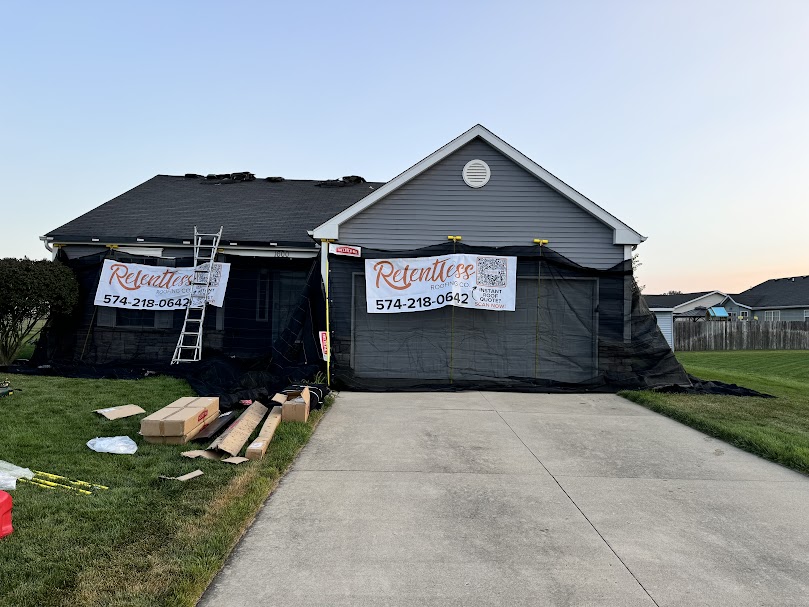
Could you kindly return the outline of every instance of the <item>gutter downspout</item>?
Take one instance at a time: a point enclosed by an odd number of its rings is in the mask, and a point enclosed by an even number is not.
[[[43,244],[47,250],[51,253],[52,261],[55,260],[56,255],[56,251],[49,245],[47,236],[40,236],[39,238],[43,243]]]

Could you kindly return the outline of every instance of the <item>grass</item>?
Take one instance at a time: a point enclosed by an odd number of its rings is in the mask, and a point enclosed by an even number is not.
[[[25,467],[105,485],[111,488],[88,496],[61,489],[50,490],[20,483],[14,495],[13,533],[0,541],[0,607],[90,606],[193,606],[311,433],[323,414],[315,410],[307,423],[282,423],[264,459],[235,466],[201,459],[189,460],[179,454],[196,446],[147,445],[137,434],[140,416],[110,422],[91,411],[103,407],[134,403],[151,412],[179,397],[194,394],[183,380],[161,377],[132,380],[91,380],[11,375],[12,386],[23,389],[0,401],[0,458]],[[115,455],[92,452],[85,444],[91,437],[129,435],[139,444],[136,455]],[[205,475],[184,483],[157,479],[159,475],[176,476],[201,468]]]
[[[773,399],[704,395],[666,394],[647,391],[623,391],[622,395],[635,402],[750,452],[809,475],[809,351],[716,351],[712,352],[684,352],[676,354],[688,372],[704,380],[717,380],[754,389],[778,397]]]
[[[30,335],[26,339],[20,351],[16,357],[17,360],[22,359],[29,360],[33,355],[40,332],[45,325],[45,321],[41,321],[35,325],[34,329]]]

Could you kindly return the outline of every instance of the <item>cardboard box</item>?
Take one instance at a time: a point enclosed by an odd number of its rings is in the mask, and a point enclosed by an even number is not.
[[[209,450],[217,450],[236,456],[247,441],[255,428],[260,424],[267,412],[267,408],[259,402],[254,402],[229,428],[208,447]]]
[[[309,388],[306,387],[300,392],[277,393],[272,400],[282,405],[282,421],[307,422],[310,411],[310,395]]]
[[[248,459],[253,460],[257,460],[263,458],[268,448],[274,434],[278,426],[281,422],[282,414],[282,406],[275,406],[271,411],[259,434],[253,442],[248,446],[245,454]]]
[[[188,433],[180,436],[157,436],[143,435],[144,440],[149,443],[156,444],[181,445],[187,443],[203,430],[209,424],[202,423]]]
[[[219,411],[219,397],[183,397],[141,420],[141,433],[144,437],[169,436],[180,437],[188,435],[203,424],[207,420],[216,418]]]

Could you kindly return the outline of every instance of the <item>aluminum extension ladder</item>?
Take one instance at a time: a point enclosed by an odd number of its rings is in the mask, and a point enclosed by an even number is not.
[[[194,264],[195,270],[192,276],[191,293],[185,312],[185,316],[182,329],[174,353],[171,364],[197,361],[201,360],[202,349],[203,327],[206,313],[207,301],[213,270],[213,265],[223,230],[223,225],[218,232],[213,234],[207,234],[199,233],[194,225]]]

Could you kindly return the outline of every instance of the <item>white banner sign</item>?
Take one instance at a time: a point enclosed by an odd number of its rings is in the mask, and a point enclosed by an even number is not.
[[[110,260],[105,260],[94,301],[95,305],[121,308],[159,310],[184,309],[190,303],[195,269],[191,267],[179,268],[136,264]],[[214,263],[207,303],[221,308],[223,303],[229,275],[230,263]],[[202,264],[199,268],[207,268],[207,264]]]
[[[368,313],[393,313],[423,311],[450,305],[469,308],[502,311],[515,311],[517,257],[508,257],[461,254],[452,254],[443,256],[403,259],[365,259],[366,300]]]

